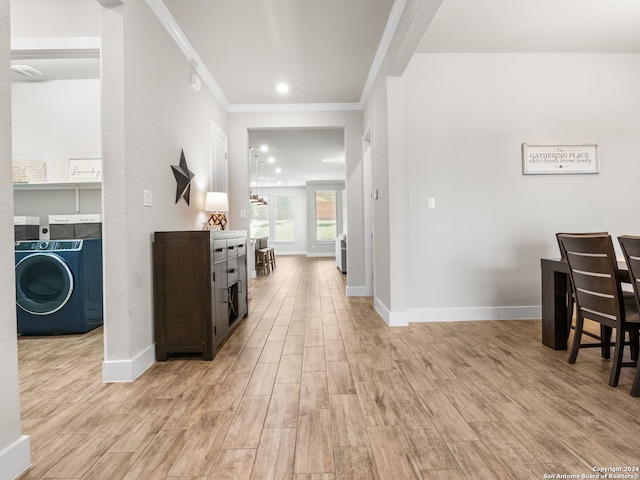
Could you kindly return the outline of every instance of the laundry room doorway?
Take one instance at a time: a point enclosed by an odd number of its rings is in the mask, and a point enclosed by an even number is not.
[[[23,340],[35,339],[34,344],[49,336],[53,342],[62,335],[91,333],[92,337],[102,336],[102,207],[101,42],[102,5],[95,1],[74,3],[74,16],[61,15],[68,4],[55,0],[44,6],[41,2],[11,1],[11,89],[14,222],[18,332],[21,337],[20,353],[29,347]],[[90,276],[90,293],[83,291]],[[36,21],[47,17],[48,22]]]

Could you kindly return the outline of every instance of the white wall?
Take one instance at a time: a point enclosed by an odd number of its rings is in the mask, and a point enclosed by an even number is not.
[[[248,157],[248,130],[256,128],[329,127],[345,127],[346,186],[347,196],[349,246],[353,254],[348,255],[347,278],[347,287],[357,291],[364,291],[363,207],[362,202],[362,153],[363,119],[361,111],[324,111],[322,112],[281,112],[259,113],[230,113],[229,118],[229,126],[230,208],[229,217],[233,228],[249,230],[249,219],[240,219],[240,209],[249,210],[248,194],[249,190]]]
[[[402,80],[405,135],[406,170],[410,245],[406,304],[411,320],[434,320],[438,319],[540,317],[540,257],[558,255],[554,234],[559,231],[608,231],[613,235],[640,233],[633,193],[640,175],[640,163],[637,157],[640,146],[640,98],[637,87],[640,81],[640,55],[568,54],[421,54],[414,57]],[[601,173],[594,175],[522,175],[521,143],[559,143],[584,141],[601,143]],[[426,210],[426,197],[436,198],[436,210]]]
[[[63,80],[40,82],[12,82],[12,123],[13,157],[44,161],[47,163],[47,181],[53,182],[67,181],[67,164],[69,157],[88,156],[101,157],[100,106],[100,79],[88,80]]]
[[[102,85],[104,178],[103,183],[103,196],[105,275],[105,360],[103,375],[106,380],[132,380],[153,361],[152,267],[151,262],[152,236],[154,231],[199,229],[206,219],[203,211],[209,176],[209,136],[211,119],[224,131],[226,127],[226,113],[206,88],[196,93],[190,86],[190,64],[146,4],[141,1],[127,1],[123,6],[103,11]],[[189,169],[194,173],[189,206],[182,198],[175,204],[176,182],[170,166],[179,164],[180,150],[184,150]],[[143,190],[152,191],[153,207],[143,207]]]
[[[17,349],[17,337],[15,303],[15,283],[14,270],[15,260],[13,250],[13,210],[11,160],[11,105],[9,69],[10,55],[9,0],[0,0],[0,248],[0,305],[12,308],[3,308],[0,314],[0,383],[0,458],[0,475],[4,478],[14,478],[30,465],[29,438],[21,435]]]

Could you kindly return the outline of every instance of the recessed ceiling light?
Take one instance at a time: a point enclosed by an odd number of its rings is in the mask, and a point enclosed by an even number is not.
[[[280,173],[282,172],[281,168],[276,168],[275,171],[276,173]]]
[[[323,158],[322,161],[324,163],[332,163],[336,160],[333,158]]]
[[[275,158],[273,157],[269,157],[268,160],[269,163],[275,163]]]
[[[289,91],[289,87],[287,84],[283,83],[279,83],[276,87],[277,91],[282,94],[284,94],[288,92]]]
[[[261,145],[260,148],[261,152],[267,152],[269,148],[267,145]]]

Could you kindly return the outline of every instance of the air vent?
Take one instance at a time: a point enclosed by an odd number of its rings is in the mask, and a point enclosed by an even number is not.
[[[28,77],[43,76],[43,73],[36,69],[30,66],[26,65],[11,65],[11,70],[17,73]]]

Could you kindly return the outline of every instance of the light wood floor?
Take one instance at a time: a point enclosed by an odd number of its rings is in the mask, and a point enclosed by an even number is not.
[[[197,358],[178,358],[156,364],[131,384],[101,384],[102,332],[98,330],[82,336],[19,339],[23,432],[31,437],[33,466],[21,479],[52,478],[113,479],[298,479],[449,479],[538,479],[546,475],[592,473],[592,467],[636,466],[640,464],[640,400],[628,395],[634,370],[624,368],[619,387],[608,388],[609,362],[600,359],[596,349],[582,350],[575,365],[566,364],[566,352],[555,352],[541,345],[540,321],[496,321],[413,324],[408,327],[388,328],[372,308],[371,298],[344,298],[345,281],[331,259],[279,257],[276,271],[254,282],[249,315],[211,363]]]

